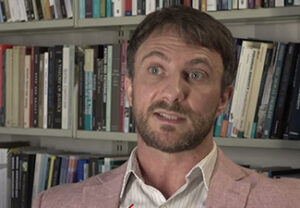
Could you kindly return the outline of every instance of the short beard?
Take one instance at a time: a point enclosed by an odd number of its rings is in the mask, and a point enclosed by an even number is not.
[[[176,102],[170,105],[163,101],[159,101],[151,105],[147,111],[146,116],[144,113],[140,112],[133,105],[133,112],[136,123],[136,127],[138,132],[145,143],[149,146],[159,150],[163,152],[172,153],[180,152],[189,150],[193,149],[202,143],[212,129],[214,124],[217,107],[211,111],[202,116],[196,116],[194,112],[189,108],[181,105],[180,103]],[[149,125],[149,118],[157,108],[175,112],[186,116],[191,119],[192,124],[186,131],[181,134],[178,139],[171,144],[165,144],[165,141],[160,137],[169,136],[168,134],[173,132],[177,129],[170,125],[162,125],[161,128],[165,133],[164,135],[160,135],[160,133],[154,131]]]

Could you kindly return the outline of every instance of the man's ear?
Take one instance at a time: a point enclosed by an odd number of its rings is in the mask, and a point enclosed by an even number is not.
[[[219,104],[216,115],[217,117],[221,115],[226,109],[232,98],[234,89],[232,85],[228,86],[224,89],[222,90],[219,102]]]
[[[132,100],[133,94],[132,80],[127,74],[125,77],[125,87],[126,91],[130,106],[132,106],[132,104],[133,98]]]

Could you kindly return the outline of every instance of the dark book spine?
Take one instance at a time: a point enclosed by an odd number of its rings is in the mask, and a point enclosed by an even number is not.
[[[56,158],[54,162],[53,174],[52,178],[52,182],[51,187],[55,186],[59,184],[59,177],[60,171],[61,161],[61,157],[56,157]]]
[[[55,51],[54,66],[56,70],[55,71],[55,81],[54,100],[54,113],[53,128],[57,128],[59,129],[61,128],[62,108],[62,66],[63,50],[63,46],[55,46]]]
[[[96,99],[94,100],[97,101],[93,104],[95,104],[95,130],[100,131],[101,131],[103,126],[102,122],[103,112],[103,80],[104,60],[104,47],[103,45],[99,45],[98,48],[98,57],[95,64],[96,68],[95,81],[95,95]]]
[[[145,0],[137,0],[137,14],[140,15],[145,15]]]
[[[297,60],[296,67],[295,75],[293,81],[292,96],[290,110],[288,120],[288,124],[287,128],[288,138],[290,139],[294,139],[299,140],[300,138],[300,124],[299,126],[300,120],[300,51],[297,56]]]
[[[67,18],[67,13],[66,9],[65,0],[60,0],[61,8],[62,17],[65,18]]]
[[[271,129],[274,113],[276,101],[278,94],[279,85],[282,71],[283,66],[284,62],[284,58],[286,53],[287,44],[283,43],[280,43],[279,46],[278,56],[276,61],[275,70],[273,77],[272,85],[270,95],[267,112],[264,128],[263,137],[266,138],[270,138],[270,135]]]
[[[84,63],[84,53],[82,49],[81,48],[77,48],[77,62],[79,70],[79,74],[78,89],[78,129],[84,129],[84,122],[85,118],[84,116],[84,112],[85,106],[84,108],[85,100],[84,102],[85,94],[85,85],[84,80],[85,82]]]
[[[34,70],[33,83],[34,81],[33,90],[33,127],[37,128],[38,126],[39,105],[39,78],[40,60],[40,47],[35,47],[34,52]]]
[[[276,103],[276,105],[274,113],[274,117],[272,126],[272,130],[271,137],[274,138],[282,138],[283,136],[283,130],[284,130],[283,126],[284,122],[283,119],[284,113],[286,109],[287,95],[289,83],[291,82],[296,61],[297,54],[296,45],[295,43],[289,43],[286,56],[285,58],[285,62],[284,66],[280,83],[280,87]]]
[[[55,48],[50,46],[49,50],[49,56],[48,75],[48,98],[47,123],[47,128],[53,128],[54,118],[54,99],[55,81],[55,76],[54,59]]]
[[[33,187],[34,177],[35,163],[36,155],[34,154],[30,154],[27,156],[29,156],[28,173],[28,189],[26,190],[28,193],[27,207],[30,208],[32,207],[32,195]]]
[[[85,17],[88,18],[92,18],[93,16],[93,0],[85,0]]]
[[[108,49],[106,44],[104,47],[104,57],[103,62],[104,60],[103,75],[103,102],[102,107],[103,111],[102,122],[102,130],[105,131],[106,129],[106,112],[107,96],[107,70],[108,54]]]
[[[112,90],[111,95],[112,93],[111,100],[111,131],[119,131],[120,127],[119,119],[120,113],[120,76],[121,56],[121,44],[113,44],[113,48],[112,65]]]
[[[41,0],[36,0],[36,4],[38,16],[39,21],[40,20],[44,18],[43,15],[42,7],[41,2]]]
[[[0,1],[0,7],[1,11],[0,14],[2,11],[2,18],[3,22],[6,22],[7,20],[6,11],[5,10],[5,6],[3,1]]]
[[[32,16],[33,9],[32,5],[32,1],[30,0],[24,0],[24,3],[25,5],[27,18],[29,21],[34,19],[34,16]]]

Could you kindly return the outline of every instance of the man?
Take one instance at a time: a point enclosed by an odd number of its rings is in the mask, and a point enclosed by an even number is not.
[[[138,134],[138,146],[132,153],[128,162],[124,165],[110,172],[93,177],[81,183],[59,186],[42,193],[37,200],[34,207],[48,208],[53,207],[103,207],[116,208],[187,207],[231,207],[300,207],[299,193],[300,187],[296,180],[279,180],[275,181],[262,176],[250,170],[240,167],[227,158],[214,142],[213,137],[214,121],[226,108],[233,94],[232,82],[236,73],[236,56],[235,45],[229,31],[220,23],[204,13],[187,7],[175,7],[155,12],[147,16],[143,22],[138,26],[130,41],[128,48],[128,74],[126,78],[126,88],[130,103],[133,108]]]

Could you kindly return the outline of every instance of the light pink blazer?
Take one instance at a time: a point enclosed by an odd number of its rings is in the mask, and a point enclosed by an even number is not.
[[[215,170],[214,171],[209,189],[207,203],[207,208],[262,208],[266,207],[271,208],[300,208],[300,180],[292,179],[270,179],[251,170],[239,166],[234,163],[218,148],[218,156]],[[119,205],[119,198],[127,163],[122,166],[107,173],[92,177],[82,182],[74,184],[68,184],[54,187],[47,191],[41,193],[33,205],[33,208],[117,208]]]

